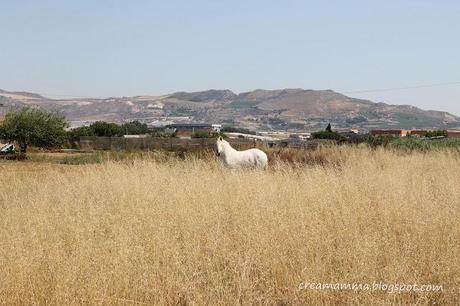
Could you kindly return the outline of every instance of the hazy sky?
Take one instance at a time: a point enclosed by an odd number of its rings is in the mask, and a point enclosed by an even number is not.
[[[10,90],[23,90],[55,95],[90,96],[111,96],[168,93],[181,90],[190,91],[228,88],[238,92],[261,88],[270,89],[290,87],[312,89],[332,89],[340,92],[423,85],[460,81],[460,1],[400,1],[252,1],[248,0],[170,1],[89,1],[45,1],[0,0],[0,88]],[[427,109],[445,110],[460,115],[460,84],[435,87],[356,94],[349,95],[396,104],[412,104]]]

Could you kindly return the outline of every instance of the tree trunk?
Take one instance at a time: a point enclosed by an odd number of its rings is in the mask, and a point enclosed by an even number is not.
[[[24,153],[25,155],[28,145],[27,143],[21,143],[20,146],[20,153]]]

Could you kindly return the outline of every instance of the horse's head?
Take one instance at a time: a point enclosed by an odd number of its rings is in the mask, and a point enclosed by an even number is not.
[[[217,139],[215,147],[216,152],[217,156],[220,156],[222,152],[224,149],[224,143],[225,141],[220,135]]]

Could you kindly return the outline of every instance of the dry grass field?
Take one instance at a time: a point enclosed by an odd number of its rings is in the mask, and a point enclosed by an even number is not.
[[[342,147],[313,152],[271,152],[272,162],[269,171],[231,171],[221,168],[214,158],[169,158],[165,156],[83,165],[63,165],[47,162],[0,162],[0,305],[197,305],[278,304],[340,305],[349,304],[378,305],[384,304],[455,305],[460,304],[460,156],[452,152],[409,153]],[[442,285],[442,291],[416,291],[390,292],[383,290],[360,290],[304,289],[308,283],[371,284],[376,283],[391,284]]]

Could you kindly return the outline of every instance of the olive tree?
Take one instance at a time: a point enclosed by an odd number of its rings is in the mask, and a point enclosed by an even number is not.
[[[69,126],[65,118],[65,117],[55,113],[35,108],[23,108],[17,111],[13,111],[6,114],[4,122],[0,127],[0,138],[10,141],[14,141],[18,143],[22,153],[26,153],[28,146],[33,145],[39,147],[51,147],[60,145],[64,143],[66,139],[66,133],[65,128]]]

